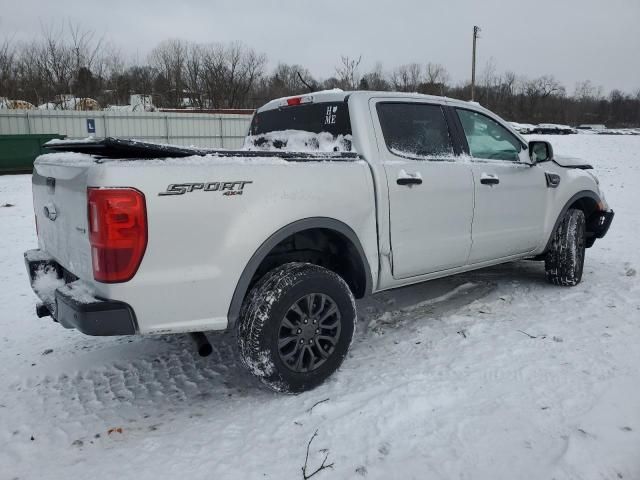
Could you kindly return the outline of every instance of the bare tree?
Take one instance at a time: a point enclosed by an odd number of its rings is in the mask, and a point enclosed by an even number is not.
[[[0,96],[58,108],[63,103],[62,94],[70,94],[75,97],[91,97],[103,104],[127,102],[131,93],[153,95],[155,105],[177,107],[186,104],[199,108],[254,108],[272,98],[306,92],[310,89],[339,87],[346,89],[395,90],[443,95],[459,98],[469,98],[469,83],[453,86],[445,66],[437,63],[409,63],[388,71],[378,62],[372,70],[361,76],[359,72],[362,58],[341,57],[334,76],[316,81],[303,65],[280,64],[269,74],[265,73],[266,57],[242,43],[200,44],[177,40],[168,40],[157,45],[143,62],[138,57],[125,62],[121,54],[103,37],[70,22],[43,25],[41,37],[25,43],[16,43],[9,39],[0,39]],[[513,72],[498,72],[494,59],[489,59],[480,77],[478,99],[499,114],[515,121],[527,122],[588,123],[604,123],[611,126],[637,126],[640,122],[640,88],[629,94],[616,90],[605,96],[602,88],[587,81],[578,82],[570,97],[563,85],[551,74],[532,79],[518,76]]]
[[[159,92],[167,106],[174,107],[181,107],[185,93],[184,88],[183,76],[188,48],[186,42],[176,39],[171,39],[163,42],[153,49],[149,57],[150,64],[157,70],[158,74],[162,76],[162,81],[158,82],[158,86],[164,91]]]
[[[367,73],[362,77],[360,81],[359,88],[364,90],[385,91],[390,90],[391,86],[383,69],[382,62],[377,62],[372,71]]]
[[[359,83],[359,79],[358,68],[362,60],[362,55],[357,58],[352,58],[343,55],[341,58],[340,63],[335,69],[338,80],[341,85],[341,88],[348,90],[352,90],[356,89]]]
[[[70,20],[68,26],[70,38],[70,48],[73,55],[73,67],[76,71],[83,67],[91,70],[94,64],[98,58],[104,41],[104,37],[95,38],[95,31],[83,29],[80,24],[73,24]]]
[[[425,78],[425,82],[432,84],[445,84],[449,82],[450,77],[448,72],[446,68],[442,65],[438,63],[433,63],[429,62],[426,67]]]
[[[265,84],[263,88],[266,90],[265,96],[269,98],[277,98],[306,92],[317,89],[317,83],[313,78],[308,70],[300,65],[291,65],[279,63],[271,75],[265,78]]]
[[[586,81],[577,82],[575,87],[574,94],[575,98],[582,101],[597,100],[602,97],[602,87],[593,85],[590,80],[584,80]]]
[[[528,95],[538,97],[546,98],[553,95],[563,96],[567,93],[565,87],[560,84],[560,82],[551,75],[545,75],[527,82],[525,89]]]
[[[518,87],[518,80],[517,76],[514,72],[508,71],[503,74],[503,83],[505,92],[508,97],[513,97],[515,94]]]
[[[424,82],[420,88],[420,92],[423,93],[438,95],[444,95],[449,81],[449,73],[443,65],[429,62],[426,67]]]
[[[186,48],[186,53],[184,67],[184,81],[186,89],[186,94],[191,106],[201,109],[209,106],[203,97],[204,87],[204,71],[205,49],[202,45],[196,44],[189,44]]]
[[[227,45],[213,44],[203,48],[202,73],[202,87],[209,105],[213,108],[242,108],[251,104],[252,90],[256,88],[263,76],[266,57],[241,43],[237,42]]]
[[[46,25],[42,27],[43,42],[38,57],[42,69],[45,73],[47,77],[47,81],[52,85],[56,94],[65,94],[70,92],[71,82],[73,78],[73,55],[72,50],[69,46],[65,44],[64,37],[65,31],[64,24],[58,29],[53,25]]]
[[[243,107],[247,105],[250,91],[257,81],[263,74],[266,61],[266,56],[262,54],[258,54],[252,49],[239,42],[235,42],[226,47],[227,73],[227,83],[229,91],[228,101],[230,106],[238,106]]]
[[[16,83],[15,66],[16,52],[13,44],[10,39],[6,38],[0,44],[0,97],[12,97],[16,92]]]
[[[423,74],[421,65],[417,63],[410,63],[412,64],[401,65],[391,72],[391,82],[394,88],[394,89],[405,92],[417,92],[423,79]]]

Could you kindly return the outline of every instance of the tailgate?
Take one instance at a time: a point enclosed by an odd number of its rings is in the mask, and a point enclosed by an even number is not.
[[[59,157],[64,153],[41,157],[35,162],[33,176],[33,199],[38,231],[39,246],[48,253],[63,267],[78,277],[87,280],[93,280],[88,233],[87,200],[87,176],[93,160],[89,156],[85,162],[66,162]]]

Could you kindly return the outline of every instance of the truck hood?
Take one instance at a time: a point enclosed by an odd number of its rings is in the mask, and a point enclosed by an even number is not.
[[[560,166],[565,168],[582,169],[584,170],[593,169],[593,166],[579,158],[562,156],[557,156],[552,160]]]

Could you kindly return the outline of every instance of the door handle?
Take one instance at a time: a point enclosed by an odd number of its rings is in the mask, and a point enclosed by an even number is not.
[[[398,178],[397,180],[397,184],[400,185],[404,186],[413,185],[418,185],[422,184],[422,179],[420,178]]]
[[[419,172],[413,173],[407,173],[403,168],[398,174],[396,182],[398,185],[405,186],[419,185],[422,184],[422,178]]]
[[[480,181],[481,184],[488,185],[496,185],[500,183],[500,182],[499,178],[495,175],[488,174],[484,173],[482,173]]]

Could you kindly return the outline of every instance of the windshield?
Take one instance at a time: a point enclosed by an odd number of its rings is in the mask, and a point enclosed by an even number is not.
[[[283,107],[257,113],[252,120],[245,148],[266,150],[281,149],[300,151],[352,151],[351,127],[347,102],[333,102],[315,103]]]

